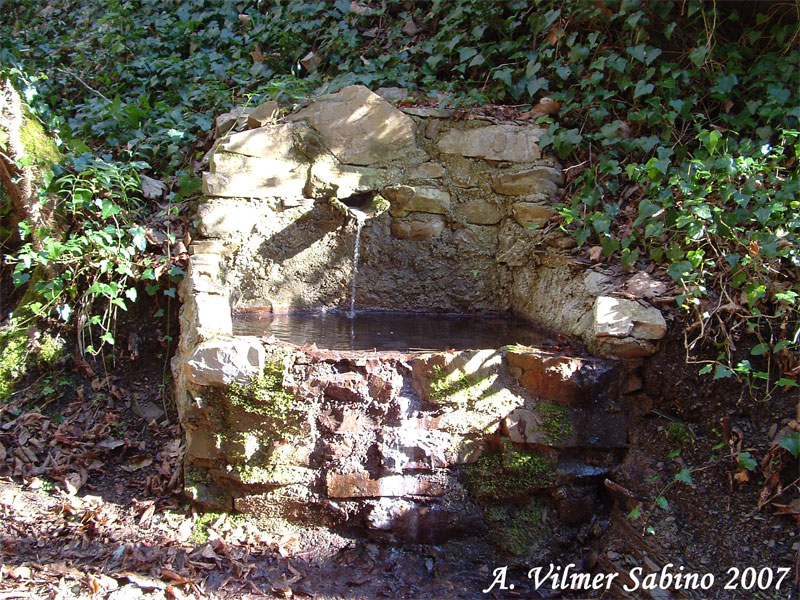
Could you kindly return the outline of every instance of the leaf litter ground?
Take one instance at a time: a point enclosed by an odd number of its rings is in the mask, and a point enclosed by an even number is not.
[[[74,359],[67,373],[70,383],[43,400],[41,386],[35,380],[0,408],[0,559],[0,598],[105,598],[116,600],[206,598],[479,598],[492,580],[493,569],[506,563],[517,588],[488,597],[564,598],[587,596],[534,591],[523,574],[535,564],[521,564],[519,558],[495,555],[485,540],[468,539],[437,546],[398,546],[380,544],[319,528],[261,522],[238,515],[197,513],[182,496],[183,440],[174,410],[160,400],[162,364],[130,360],[109,376],[98,376],[88,364]],[[711,410],[690,426],[691,440],[670,434],[670,421],[659,416],[664,410],[692,422],[692,409],[665,401],[631,433],[631,451],[607,491],[614,508],[598,515],[577,533],[582,567],[610,572],[628,571],[634,565],[686,564],[697,572],[714,572],[722,582],[729,566],[756,568],[794,566],[797,549],[796,485],[785,485],[798,463],[770,445],[770,423],[782,421],[795,401],[789,396],[754,415],[734,413],[726,447],[717,461],[707,461],[721,410]],[[739,477],[734,454],[745,450],[781,470],[777,479],[763,466],[747,480]],[[663,492],[663,488],[682,467],[691,469],[693,487],[680,482]],[[721,590],[721,583],[709,598],[755,597]],[[632,519],[624,517],[639,503],[642,516]],[[664,510],[655,500],[662,491],[670,510]],[[718,408],[734,402],[720,396]],[[683,443],[682,455],[668,456]],[[687,391],[675,383],[676,395]],[[768,503],[758,496],[769,491]]]

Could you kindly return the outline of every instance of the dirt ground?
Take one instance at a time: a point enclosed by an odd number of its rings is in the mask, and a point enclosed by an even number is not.
[[[47,373],[35,374],[20,385],[11,402],[0,406],[0,598],[107,598],[112,600],[207,598],[645,598],[789,598],[797,588],[798,526],[800,507],[798,460],[776,444],[797,413],[798,394],[781,391],[767,401],[756,402],[728,381],[711,386],[683,363],[682,339],[672,337],[650,364],[642,393],[632,397],[642,416],[631,433],[628,458],[602,486],[602,507],[575,539],[563,541],[565,562],[574,559],[586,572],[619,574],[612,588],[580,592],[535,585],[526,577],[536,558],[497,555],[484,539],[462,539],[440,546],[395,546],[376,543],[342,532],[255,521],[239,515],[197,513],[182,496],[182,437],[164,376],[166,348],[156,339],[142,339],[142,359],[125,358],[106,374],[101,365],[68,357]],[[649,591],[636,587],[629,574],[659,572],[664,568],[715,576],[709,590]],[[500,567],[507,565],[507,579],[487,593]],[[723,589],[732,576],[739,589]]]

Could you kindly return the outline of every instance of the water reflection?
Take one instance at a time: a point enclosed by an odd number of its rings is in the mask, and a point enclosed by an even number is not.
[[[513,344],[540,346],[548,344],[548,338],[526,322],[507,317],[377,312],[359,312],[351,319],[346,311],[315,311],[260,315],[237,315],[234,319],[234,335],[272,335],[283,341],[299,345],[315,344],[320,348],[335,350],[376,350],[381,351],[490,349]]]

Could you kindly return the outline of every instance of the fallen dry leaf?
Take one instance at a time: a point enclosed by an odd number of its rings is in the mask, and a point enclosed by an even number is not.
[[[543,97],[539,102],[528,111],[519,115],[518,120],[534,120],[542,116],[555,114],[560,110],[561,106],[559,102],[549,97]]]
[[[121,467],[124,470],[130,472],[144,468],[150,466],[153,462],[153,458],[149,456],[142,455],[138,455],[130,458],[128,464]]]
[[[587,250],[587,254],[589,259],[597,262],[602,260],[602,251],[603,251],[601,246],[592,246]]]

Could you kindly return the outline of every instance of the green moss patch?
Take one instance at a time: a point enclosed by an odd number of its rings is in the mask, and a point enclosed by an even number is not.
[[[545,443],[557,445],[566,442],[571,436],[575,434],[575,430],[568,417],[569,411],[570,410],[568,406],[547,402],[543,402],[535,407],[542,420],[542,428],[545,434]]]
[[[254,378],[245,386],[234,384],[229,387],[226,397],[229,404],[268,421],[270,428],[278,434],[283,436],[291,434],[297,430],[297,412],[294,408],[294,395],[282,387],[282,369],[280,365],[274,364],[266,367],[263,375]]]
[[[489,537],[493,544],[504,552],[516,556],[522,556],[531,551],[542,537],[545,531],[543,523],[543,504],[537,499],[533,499],[522,506],[515,504],[492,505],[485,508],[484,513],[489,531]]]
[[[535,453],[520,452],[507,446],[503,451],[483,456],[473,465],[467,468],[466,476],[468,490],[473,497],[483,500],[497,500],[516,499],[524,496],[535,490],[547,487],[551,484],[557,463],[554,458]]]

